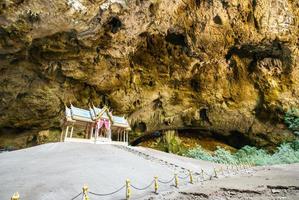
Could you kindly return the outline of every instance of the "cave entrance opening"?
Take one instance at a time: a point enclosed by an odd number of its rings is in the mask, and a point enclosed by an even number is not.
[[[172,153],[184,154],[187,151],[198,146],[200,146],[205,149],[212,152],[216,150],[219,147],[226,149],[233,152],[247,145],[252,145],[249,139],[244,136],[240,133],[235,131],[226,134],[209,130],[207,129],[196,127],[189,127],[187,128],[181,128],[170,130],[161,130],[148,133],[137,138],[130,143],[131,145],[136,146],[141,146],[148,147],[159,150],[165,151],[165,149],[169,149],[173,151]],[[173,133],[171,134],[167,136],[167,133]]]
[[[123,117],[113,116],[108,107],[100,108],[93,106],[87,110],[75,107],[71,104],[70,108],[66,106],[65,109],[65,117],[63,126],[63,130],[61,134],[61,141],[68,142],[80,142],[100,144],[112,144],[110,143],[117,144],[127,145],[129,141],[129,133],[131,129],[129,125],[127,120]]]

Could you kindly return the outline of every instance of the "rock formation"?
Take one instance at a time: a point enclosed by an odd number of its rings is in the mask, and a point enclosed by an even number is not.
[[[260,146],[271,146],[294,137],[283,123],[284,113],[291,107],[298,107],[299,103],[299,2],[295,0],[63,0],[59,1],[51,0],[0,0],[0,117],[1,137],[13,134],[15,138],[25,133],[28,143],[36,142],[40,131],[60,129],[64,113],[64,105],[71,102],[75,105],[88,108],[88,104],[102,105],[107,104],[118,114],[126,114],[134,131],[145,132],[173,129],[196,129],[209,132],[220,137],[236,139],[239,144],[250,144]]]

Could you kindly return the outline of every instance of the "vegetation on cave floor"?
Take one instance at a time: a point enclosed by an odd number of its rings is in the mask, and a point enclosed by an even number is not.
[[[250,163],[256,165],[265,165],[284,164],[288,164],[295,163],[299,162],[299,140],[295,140],[294,142],[281,144],[273,154],[269,153],[263,149],[259,149],[255,147],[249,146],[245,146],[234,153],[232,153],[224,148],[218,147],[217,150],[212,153],[206,151],[200,146],[190,150],[184,155],[190,157],[197,159],[205,160],[220,163],[229,164],[233,164]]]
[[[180,135],[173,131],[169,131],[162,137],[157,139],[153,139],[142,143],[141,145],[163,151],[177,154],[193,158],[198,159],[227,164],[250,163],[256,165],[290,164],[299,162],[299,139],[292,141],[294,142],[284,143],[277,147],[274,153],[270,153],[263,149],[259,149],[252,146],[245,146],[238,150],[221,142],[211,138],[201,138],[188,135],[189,134]],[[289,129],[294,132],[295,136],[299,134],[299,109],[291,108],[285,115],[285,122]]]
[[[218,163],[230,164],[249,163],[256,165],[264,165],[283,164],[287,164],[299,162],[299,139],[289,143],[284,143],[279,146],[274,153],[270,153],[263,149],[251,146],[245,146],[238,150],[232,147],[211,138],[207,138],[203,139],[197,138],[197,139],[186,136],[179,136],[177,135],[172,137],[168,136],[162,137],[157,139],[144,142],[140,145],[163,151],[193,158],[197,159],[210,161]]]
[[[176,154],[181,155],[183,155],[188,152],[188,150],[195,148],[198,146],[200,146],[206,150],[206,151],[211,153],[216,150],[218,146],[219,147],[227,149],[232,152],[234,152],[237,150],[235,148],[228,145],[222,142],[211,137],[201,137],[191,134],[187,133],[183,134],[178,134],[174,131],[170,131],[163,136],[159,138],[151,139],[143,142],[138,145],[142,146],[147,147],[162,151]]]

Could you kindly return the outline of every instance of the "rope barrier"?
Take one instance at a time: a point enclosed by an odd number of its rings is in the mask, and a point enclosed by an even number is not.
[[[154,179],[148,186],[141,188],[139,188],[133,185],[131,185],[131,187],[137,190],[142,190],[140,191],[148,189],[150,187],[154,184]]]
[[[123,186],[115,191],[110,193],[102,194],[98,193],[90,192],[89,193],[96,196],[107,196],[115,194],[119,192],[125,188],[126,186],[127,185],[123,185]]]
[[[188,183],[193,184],[193,174],[191,170],[188,170],[188,174],[182,173],[183,176],[178,176],[177,172],[174,175],[170,180],[166,181],[160,180],[156,175],[149,185],[146,186],[142,188],[132,185],[129,179],[127,179],[125,185],[114,191],[109,193],[97,193],[90,191],[89,192],[88,186],[84,185],[81,192],[69,200],[74,200],[81,196],[81,200],[90,200],[89,196],[88,195],[90,194],[96,196],[109,196],[117,193],[124,189],[126,189],[126,194],[125,192],[126,198],[124,199],[129,200],[131,197],[131,187],[137,190],[142,191],[146,190],[152,186],[154,186],[153,188],[155,193],[158,194],[158,187],[159,187],[158,183],[164,184],[168,184],[172,182],[173,182],[175,187],[178,188],[179,186],[179,179],[180,179],[184,180],[189,178],[189,179]],[[226,169],[221,166],[220,169],[213,168],[212,174],[210,174],[202,169],[201,168],[201,173],[197,172],[194,173],[194,177],[197,182],[209,180],[212,180],[213,177],[218,178],[221,173],[224,177],[224,172],[228,173],[232,172],[235,174],[239,172],[243,172],[245,171],[247,173],[249,168],[252,167],[251,163],[238,163],[240,164],[228,165],[227,164]],[[19,194],[15,193],[11,199],[12,200],[19,200]],[[205,175],[207,175],[207,179],[205,179]]]
[[[179,179],[183,179],[183,180],[188,178],[190,175],[191,174],[186,174],[188,175],[181,177],[183,176],[178,176]]]
[[[80,193],[73,197],[71,200],[75,200],[76,199],[83,194],[82,193],[81,191]]]
[[[173,178],[171,180],[167,181],[158,180],[159,183],[166,184],[170,183],[175,179],[174,175]]]

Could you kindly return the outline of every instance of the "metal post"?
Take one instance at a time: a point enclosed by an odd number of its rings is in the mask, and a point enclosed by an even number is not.
[[[130,182],[130,181],[128,178],[126,181],[126,200],[129,200],[131,197],[131,190],[130,185],[131,187]]]
[[[83,200],[89,200],[88,193],[88,186],[86,185],[84,185],[82,189],[83,191]]]
[[[193,182],[192,171],[190,169],[189,172],[190,183],[193,184]]]
[[[179,185],[177,173],[174,174],[175,180],[175,187],[179,188],[178,187],[178,185]]]
[[[11,198],[11,200],[19,200],[20,198],[19,193],[17,191],[16,194],[15,192]]]
[[[154,178],[154,185],[155,193],[158,194],[158,178],[156,175]]]
[[[69,126],[67,126],[65,133],[65,141],[66,141],[68,134]]]

